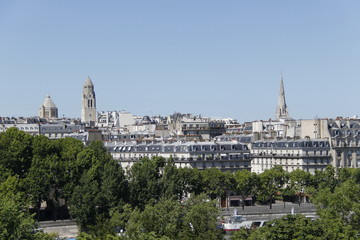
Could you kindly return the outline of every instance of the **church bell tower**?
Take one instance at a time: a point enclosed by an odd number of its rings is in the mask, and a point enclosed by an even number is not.
[[[96,102],[96,98],[94,88],[94,86],[90,78],[91,77],[88,77],[85,82],[83,86],[82,105],[81,116],[81,120],[82,122],[90,125],[94,125],[97,121]]]
[[[283,79],[282,72],[281,74],[280,89],[278,99],[278,101],[276,113],[276,119],[290,119],[290,118],[286,102],[285,97],[285,93]]]

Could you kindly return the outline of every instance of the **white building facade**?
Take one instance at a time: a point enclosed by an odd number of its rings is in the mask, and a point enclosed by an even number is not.
[[[332,156],[329,141],[324,139],[308,139],[290,140],[282,139],[284,140],[263,141],[253,142],[251,149],[251,155],[252,159],[251,164],[251,171],[258,174],[263,172],[267,169],[271,169],[275,166],[281,166],[285,171],[290,172],[299,169],[309,172],[313,174],[317,170],[323,170],[327,166],[332,164]]]

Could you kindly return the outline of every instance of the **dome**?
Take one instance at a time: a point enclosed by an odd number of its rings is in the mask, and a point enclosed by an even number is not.
[[[145,121],[151,121],[150,117],[148,116],[144,116],[142,120]]]
[[[58,110],[56,106],[52,100],[49,95],[47,95],[44,101],[44,102],[41,106],[39,110],[39,116],[42,118],[57,118],[58,116]]]
[[[52,100],[48,94],[44,101],[43,106],[48,109],[49,108],[57,108],[53,101]]]

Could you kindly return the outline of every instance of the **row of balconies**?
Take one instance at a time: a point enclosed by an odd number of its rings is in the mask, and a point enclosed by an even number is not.
[[[299,163],[293,164],[295,163],[278,163],[280,162],[272,163],[263,163],[265,162],[257,163],[253,163],[252,161],[251,165],[257,165],[264,166],[271,165],[288,166],[296,166],[311,165],[322,166],[326,166],[330,164],[332,162],[325,162],[321,163],[320,161],[320,163],[316,162],[305,162],[301,164]]]
[[[295,158],[312,157],[328,157],[330,156],[329,152],[326,156],[326,154],[315,153],[317,154],[309,153],[305,153],[301,154],[252,154],[252,157],[263,158]]]
[[[235,157],[225,157],[221,156],[223,157],[214,157],[216,158],[208,157],[204,157],[206,158],[200,157],[175,157],[171,158],[176,162],[177,161],[186,161],[190,162],[203,161],[237,161],[246,160],[250,161],[252,159],[249,157],[239,157],[241,156]],[[121,156],[114,156],[114,159],[117,160],[131,160],[135,161],[140,159],[145,156],[134,157],[130,157],[126,156],[125,157]],[[152,156],[147,156],[150,157]]]
[[[235,165],[231,165],[227,166],[223,165],[217,166],[207,166],[205,165],[199,166],[195,165],[197,166],[192,166],[195,167],[201,170],[201,169],[214,168],[214,167],[222,169],[235,169],[233,170],[240,169],[250,169],[250,167],[246,165],[245,166]]]

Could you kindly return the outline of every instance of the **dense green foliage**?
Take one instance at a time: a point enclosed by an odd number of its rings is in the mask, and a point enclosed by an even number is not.
[[[206,196],[200,194],[199,196],[191,199],[184,204],[180,204],[176,201],[166,199],[162,199],[154,205],[147,205],[144,211],[134,211],[129,220],[127,232],[130,239],[137,239],[144,233],[151,233],[157,237],[167,237],[171,239],[219,239],[221,236],[221,232],[215,230],[216,226],[216,221],[219,211],[214,202],[208,201]]]
[[[31,136],[13,128],[0,135],[0,239],[50,239],[48,235],[33,232],[36,227],[35,215],[40,216],[40,205],[45,202],[52,213],[53,219],[59,219],[60,208],[64,203],[70,214],[77,222],[81,230],[79,238],[84,240],[101,239],[223,239],[216,227],[216,222],[219,212],[220,199],[226,191],[235,191],[243,200],[251,195],[256,196],[259,201],[271,205],[275,199],[291,199],[299,201],[307,195],[317,206],[320,219],[314,220],[295,215],[276,220],[265,227],[250,232],[238,230],[233,239],[355,239],[359,237],[360,205],[360,169],[336,169],[329,167],[312,175],[301,170],[296,170],[288,174],[279,166],[258,175],[246,171],[226,172],[213,168],[203,170],[184,168],[176,168],[172,160],[155,157],[151,159],[144,158],[136,163],[126,173],[98,141],[85,147],[80,141],[70,138],[51,140],[43,136]],[[29,208],[33,210],[36,214],[30,214]],[[126,231],[126,235],[118,233]]]
[[[47,202],[47,208],[53,212],[53,220],[57,219],[59,210],[61,206],[61,202],[65,202],[70,211],[72,217],[76,219],[80,228],[84,230],[90,230],[96,223],[97,219],[110,217],[114,210],[124,205],[128,198],[128,185],[123,171],[106,150],[101,143],[94,143],[85,148],[80,141],[70,138],[51,140],[43,136],[34,136],[28,135],[12,127],[4,133],[0,133],[0,183],[5,185],[10,178],[17,178],[16,187],[17,192],[9,191],[14,196],[1,198],[1,205],[3,210],[18,208],[12,212],[18,214],[18,218],[8,218],[14,220],[11,226],[24,234],[30,234],[35,228],[35,222],[27,209],[31,206],[36,209],[39,217],[41,202]],[[18,233],[13,233],[14,239],[20,239]],[[3,227],[2,232],[8,234],[9,230]],[[26,198],[26,202],[17,200]],[[11,239],[11,237],[1,238],[2,239]],[[16,199],[15,203],[10,201]]]
[[[46,235],[39,232],[35,234],[35,228],[36,226],[33,217],[26,209],[29,203],[23,193],[19,189],[19,181],[17,177],[11,176],[4,181],[0,183],[0,239],[16,240],[21,239],[27,239],[31,240],[40,239],[47,240],[51,239],[50,236],[46,236]]]
[[[243,230],[235,233],[232,239],[238,240],[247,239],[285,239],[330,239],[328,240],[337,239],[359,239],[360,235],[360,228],[359,224],[360,220],[360,169],[340,169],[337,171],[331,167],[327,167],[323,172],[317,171],[314,176],[298,170],[288,174],[288,184],[282,188],[288,188],[295,192],[300,190],[305,193],[311,193],[311,199],[317,205],[319,218],[315,219],[307,218],[301,215],[289,215],[282,218],[268,222],[266,226],[256,230],[248,231]]]

